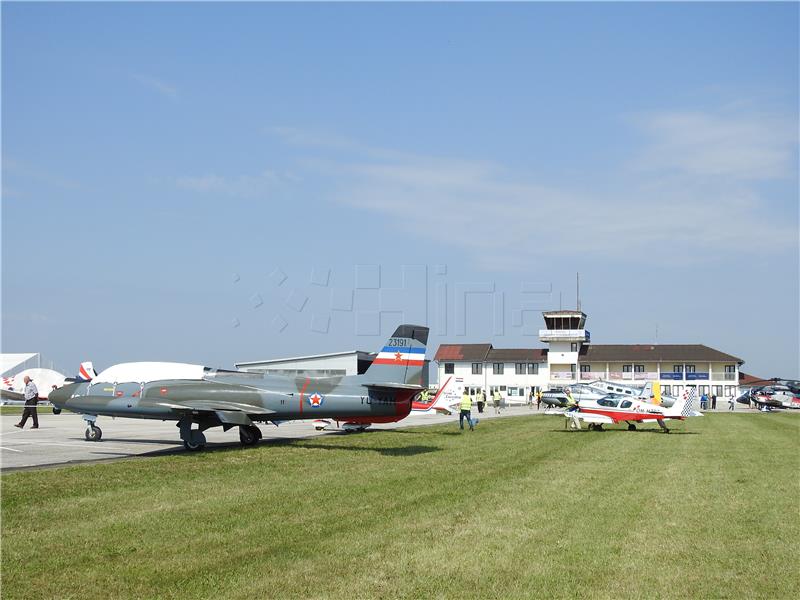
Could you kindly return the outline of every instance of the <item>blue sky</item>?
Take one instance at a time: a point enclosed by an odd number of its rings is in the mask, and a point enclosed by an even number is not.
[[[761,376],[798,377],[798,9],[796,4],[136,4],[4,4],[2,8],[2,351],[39,351],[68,372],[88,358],[101,367],[128,360],[172,360],[229,366],[238,361],[357,348],[375,350],[399,320],[423,320],[433,328],[431,343],[490,341],[499,347],[538,345],[539,310],[575,304],[575,273],[580,270],[582,302],[595,343],[703,343],[746,359],[745,370]]]

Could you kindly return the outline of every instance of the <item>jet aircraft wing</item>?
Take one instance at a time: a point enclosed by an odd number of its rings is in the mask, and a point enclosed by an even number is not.
[[[179,401],[159,402],[158,405],[173,409],[179,411],[199,411],[216,412],[220,411],[227,412],[240,412],[246,414],[258,414],[263,415],[274,414],[276,411],[262,407],[249,404],[220,400],[200,400],[198,401]]]

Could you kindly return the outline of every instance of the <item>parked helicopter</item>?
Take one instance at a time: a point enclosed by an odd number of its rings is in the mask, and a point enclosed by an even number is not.
[[[800,409],[800,381],[776,378],[755,381],[756,384],[762,383],[765,385],[757,385],[749,389],[736,398],[736,402],[749,405],[755,404],[760,410],[768,411],[774,409]]]

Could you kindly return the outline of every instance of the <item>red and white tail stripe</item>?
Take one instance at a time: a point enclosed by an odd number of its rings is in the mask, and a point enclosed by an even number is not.
[[[80,378],[86,381],[91,381],[97,374],[95,370],[91,361],[87,361],[80,364],[79,373]]]

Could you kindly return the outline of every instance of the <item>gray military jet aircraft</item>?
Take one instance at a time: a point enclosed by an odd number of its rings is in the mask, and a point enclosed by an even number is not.
[[[186,450],[204,448],[206,429],[221,426],[225,431],[238,426],[242,445],[256,444],[263,435],[255,422],[279,422],[292,419],[331,419],[363,429],[371,424],[399,421],[409,415],[414,397],[423,389],[422,378],[429,328],[422,326],[401,324],[384,345],[364,375],[321,377],[289,377],[209,368],[201,365],[162,362],[126,363],[109,367],[90,381],[66,385],[50,393],[50,401],[59,408],[82,414],[87,422],[86,441],[100,441],[102,433],[96,422],[98,415],[176,421]]]

